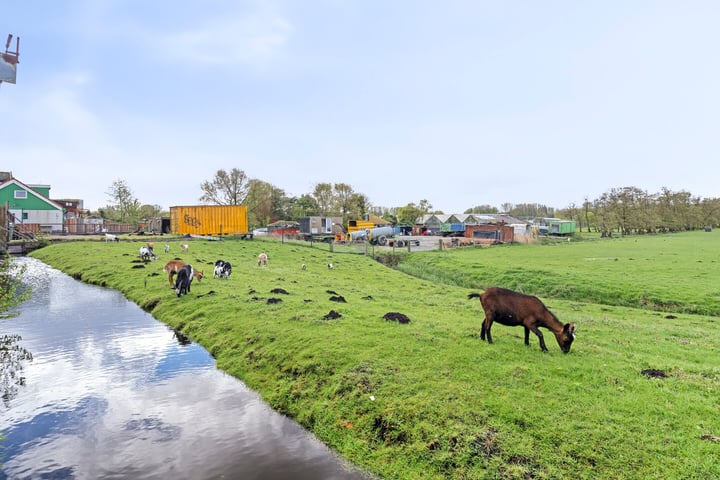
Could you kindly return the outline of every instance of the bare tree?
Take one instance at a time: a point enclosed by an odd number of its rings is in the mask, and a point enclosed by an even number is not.
[[[110,208],[107,209],[108,212],[114,212],[116,217],[111,219],[122,223],[133,223],[139,218],[140,206],[140,202],[134,196],[126,181],[122,179],[118,179],[111,184],[110,189],[106,194],[111,198]]]
[[[229,173],[222,169],[217,171],[214,178],[210,181],[206,181],[201,184],[201,189],[204,193],[199,199],[202,203],[220,205],[241,205],[245,201],[249,188],[249,180],[244,171],[234,168]]]

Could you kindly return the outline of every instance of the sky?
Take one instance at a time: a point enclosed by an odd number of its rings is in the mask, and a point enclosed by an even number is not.
[[[704,198],[720,198],[718,174],[720,91],[720,63],[718,59],[720,3],[714,0],[503,1],[347,0],[208,0],[204,1],[68,0],[1,2],[0,39],[4,43],[8,33],[21,38],[16,84],[0,83],[0,171],[9,171],[23,183],[51,185],[51,198],[80,198],[91,211],[109,205],[112,182],[123,179],[140,203],[168,207],[200,204],[201,188],[219,170],[241,169],[250,178],[269,182],[291,197],[311,193],[317,183],[344,183],[368,197],[374,207],[399,207],[424,200],[443,213],[461,213],[473,206],[536,203],[559,209],[593,200],[613,188],[633,186],[654,194],[666,188]]]

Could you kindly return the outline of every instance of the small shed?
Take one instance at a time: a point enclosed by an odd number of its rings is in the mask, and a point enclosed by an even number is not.
[[[514,229],[512,226],[502,225],[484,224],[486,225],[467,225],[465,228],[465,237],[479,240],[483,243],[491,244],[504,243],[512,243],[514,240]]]

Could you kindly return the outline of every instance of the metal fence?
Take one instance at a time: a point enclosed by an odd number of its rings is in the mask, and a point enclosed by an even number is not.
[[[414,241],[401,246],[380,246],[371,244],[362,240],[350,242],[307,241],[294,238],[269,235],[269,236],[254,237],[256,240],[277,242],[315,248],[334,253],[343,253],[375,256],[379,254],[437,250],[465,247],[481,247],[493,244],[496,240],[490,239],[432,236],[403,236],[398,238]]]

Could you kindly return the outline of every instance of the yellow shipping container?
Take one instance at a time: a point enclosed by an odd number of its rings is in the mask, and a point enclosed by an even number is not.
[[[248,224],[247,207],[238,205],[228,206],[220,205],[202,206],[178,206],[170,207],[170,225],[171,233],[181,235],[187,234],[196,235],[249,235]]]

